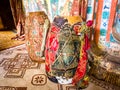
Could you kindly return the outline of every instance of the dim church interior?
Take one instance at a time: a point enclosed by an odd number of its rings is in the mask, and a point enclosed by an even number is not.
[[[41,64],[35,62],[31,62],[28,55],[27,54],[26,48],[24,44],[22,43],[24,45],[22,45],[8,49],[0,51],[0,86],[0,90],[6,90],[4,89],[13,90],[41,90],[39,89],[46,90],[76,90],[76,88],[72,85],[61,85],[50,82],[47,78],[45,72],[44,68],[44,64],[43,63]],[[14,22],[12,15],[12,13],[10,7],[9,0],[0,0],[0,33],[4,31],[5,37],[8,31],[14,33],[13,37],[14,36],[16,32]],[[90,83],[89,87],[84,90],[107,90],[105,89],[111,90],[119,90],[119,88],[115,89],[114,88],[114,86],[110,87],[109,86],[107,87],[108,84],[103,82],[98,81],[94,78],[93,77],[90,81]],[[2,34],[0,37],[1,38],[2,38]],[[23,61],[22,63],[20,62]],[[8,34],[10,34],[9,32]]]
[[[9,0],[1,0],[0,3],[0,20],[1,18],[0,23],[1,21],[0,25],[1,25],[0,29],[8,30],[12,30],[15,29],[14,22],[12,15],[11,8],[10,7]]]
[[[22,41],[12,40],[11,38],[15,37],[16,35],[16,30],[13,18],[12,12],[10,6],[9,0],[1,0],[0,3],[0,50],[7,49],[8,48],[22,44],[24,43]]]

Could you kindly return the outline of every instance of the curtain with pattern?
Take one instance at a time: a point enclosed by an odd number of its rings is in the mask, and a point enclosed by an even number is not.
[[[25,20],[25,16],[22,3],[22,0],[9,0],[10,2],[11,9],[13,16],[14,21],[16,28],[17,33],[15,37],[11,38],[13,39],[18,40],[24,40],[25,38],[24,34],[25,34],[24,28]]]

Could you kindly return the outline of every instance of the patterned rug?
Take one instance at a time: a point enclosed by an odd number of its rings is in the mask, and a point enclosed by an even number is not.
[[[9,31],[5,30],[4,31],[0,31],[0,51],[6,49],[7,49],[11,47],[17,46],[22,44],[26,42],[25,41],[21,41],[10,39],[16,36],[16,33],[12,32],[14,31]]]
[[[70,84],[64,85],[60,85],[52,82],[48,80],[48,79],[45,72],[45,64],[43,63],[39,63],[31,61],[27,53],[25,45],[24,44],[22,45],[8,49],[1,51],[0,52],[0,90],[77,90],[76,87]],[[95,84],[94,80],[92,78],[92,83],[91,81],[88,87],[89,88],[83,89],[86,90],[106,90],[106,89],[105,85],[99,82],[96,82],[99,84]],[[108,87],[109,89],[107,90],[114,90],[114,89]],[[102,88],[103,87],[105,88]]]

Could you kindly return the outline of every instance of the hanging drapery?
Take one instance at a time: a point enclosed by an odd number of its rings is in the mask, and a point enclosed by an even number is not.
[[[20,40],[24,40],[25,39],[24,36],[25,32],[24,34],[24,29],[25,15],[23,10],[22,1],[23,0],[9,0],[10,2],[10,4],[13,16],[14,21],[16,28],[17,32],[16,36],[11,39]]]

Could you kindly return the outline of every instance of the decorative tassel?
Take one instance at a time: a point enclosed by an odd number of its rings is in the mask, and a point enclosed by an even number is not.
[[[112,72],[110,72],[103,68],[98,65],[92,64],[89,74],[89,76],[93,76],[98,79],[109,83],[113,85],[119,86],[120,88],[120,75]],[[101,70],[101,69],[103,70],[98,72],[98,70]],[[101,74],[102,72],[102,76]],[[100,76],[100,77],[99,78],[99,76]]]

